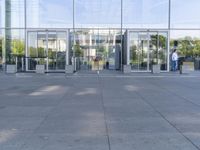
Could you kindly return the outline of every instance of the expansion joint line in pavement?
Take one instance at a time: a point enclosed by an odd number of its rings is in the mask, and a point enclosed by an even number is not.
[[[180,98],[186,101],[187,102],[188,102],[196,106],[200,107],[200,104],[194,102],[183,96],[179,95],[175,92],[167,89],[168,88],[163,87],[158,84],[156,84],[156,86],[160,87],[159,88],[169,92],[170,93],[171,93]],[[151,83],[151,84],[155,86],[155,84],[156,83]],[[149,81],[149,83],[150,83],[150,82]],[[183,84],[182,83],[182,85],[183,85]]]
[[[104,116],[104,122],[106,130],[106,133],[108,145],[109,150],[111,150],[111,146],[110,141],[109,132],[108,125],[106,119],[106,110],[103,97],[103,93],[102,89],[103,91],[103,86],[101,82],[100,76],[98,74],[98,79],[100,87],[101,102],[103,110]]]
[[[138,92],[137,93],[146,104],[147,104],[156,112],[170,125],[174,128],[175,128],[176,131],[181,135],[190,143],[198,150],[200,150],[200,148],[194,143],[186,136],[173,124],[158,110],[149,102]]]
[[[38,126],[37,129],[36,127],[32,133],[33,134],[37,131],[38,127],[39,129],[40,127],[47,119],[49,115],[49,113],[50,115],[63,100],[64,102],[64,98],[67,94],[66,92],[59,100],[59,101],[47,114]],[[28,144],[26,142],[20,147],[23,148]],[[42,150],[44,146],[45,147],[46,145],[47,144],[43,145],[43,147],[40,149]]]

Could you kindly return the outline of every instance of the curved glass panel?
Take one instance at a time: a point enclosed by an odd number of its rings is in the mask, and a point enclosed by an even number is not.
[[[117,28],[121,27],[121,0],[75,0],[75,27],[78,28],[95,28],[99,27],[104,28]]]
[[[128,28],[167,28],[168,26],[168,12],[169,0],[123,0],[123,27]]]
[[[73,26],[73,0],[63,0],[59,1],[55,0],[27,0],[27,27],[32,28],[72,28]]]
[[[200,1],[198,0],[189,0],[191,1],[185,0],[171,0],[171,27],[174,28],[200,28],[200,11],[199,7],[200,5]]]

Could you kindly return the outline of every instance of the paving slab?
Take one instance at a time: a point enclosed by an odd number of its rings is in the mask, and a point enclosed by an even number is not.
[[[122,134],[118,135],[115,135],[110,137],[111,145],[111,149],[116,150],[159,150],[197,150],[195,147],[179,134],[173,133],[158,133],[160,134],[154,133],[149,134],[143,133],[136,133],[138,134],[126,135]]]
[[[200,103],[199,99],[200,79],[199,74],[189,75],[180,75],[177,73],[169,73],[156,75],[140,73],[126,75],[111,72],[113,73],[99,74],[94,73],[88,74],[86,73],[67,76],[63,74],[50,74],[40,75],[32,74],[0,75],[0,150],[83,150],[145,150],[200,150]]]

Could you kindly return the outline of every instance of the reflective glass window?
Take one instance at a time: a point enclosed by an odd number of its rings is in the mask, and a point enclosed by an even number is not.
[[[74,36],[75,38],[75,42],[73,45],[73,49],[75,54],[76,60],[77,65],[76,63],[77,70],[94,70],[113,69],[119,69],[120,65],[119,58],[121,47],[120,30],[114,30],[100,29],[102,30],[96,29],[77,29]]]
[[[24,56],[25,54],[25,49],[24,34],[24,30],[18,29],[11,29],[13,30],[8,29],[6,30],[5,31],[5,44],[6,56],[6,60],[7,64],[14,64],[16,61],[16,57],[18,57],[19,58]]]
[[[200,28],[200,11],[199,7],[200,5],[200,1],[198,0],[171,0],[171,27],[174,28]]]
[[[0,1],[2,8],[0,8],[1,10],[0,9],[2,21],[0,21],[0,22],[3,26],[4,23],[6,27],[10,27],[23,28],[25,25],[25,21],[24,0],[0,0]],[[5,15],[5,19],[4,17]]]
[[[108,28],[113,27],[111,28],[117,27],[117,28],[121,27],[121,0],[75,0],[75,27],[80,28],[100,27],[104,28],[104,27]]]
[[[0,29],[0,71],[2,69],[3,65],[4,62],[5,64],[4,60],[5,56],[5,52],[4,39],[4,30],[2,29]]]
[[[3,27],[5,27],[5,0],[0,0],[0,28]]]
[[[167,32],[158,32],[154,31],[148,32],[141,32],[131,31],[129,34],[129,62],[131,66],[131,69],[135,71],[148,71],[152,70],[153,66],[159,64],[160,66],[160,70],[165,71],[167,70],[168,64],[168,45],[167,47],[168,40],[168,36]]]
[[[167,28],[168,26],[168,12],[169,0],[123,0],[123,27],[127,28]]]
[[[170,35],[171,37],[170,39],[171,53],[173,49],[176,48],[179,55],[179,57],[187,57],[185,58],[189,59],[197,57],[200,57],[200,30],[172,30]]]
[[[55,0],[27,0],[27,27],[33,27],[37,28],[41,27],[48,28],[69,28],[73,27],[73,0],[59,0],[61,1]]]

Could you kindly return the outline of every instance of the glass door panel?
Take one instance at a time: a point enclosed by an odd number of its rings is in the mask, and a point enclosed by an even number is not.
[[[159,41],[158,36],[158,32],[150,32],[149,34],[150,38],[149,43],[149,66],[151,71],[153,65],[155,65],[159,63],[158,60],[159,62],[158,47]]]
[[[28,32],[28,36],[27,47],[28,47],[27,52],[27,68],[25,69],[30,70],[35,70],[36,68],[37,60],[38,56],[37,47],[37,32]]]
[[[130,45],[129,50],[130,48],[130,53],[129,60],[130,58],[130,63],[132,70],[136,70],[135,71],[139,70],[139,40],[138,33],[136,32],[131,32],[130,35]]]
[[[139,40],[138,54],[136,55],[138,55],[138,59],[139,67],[138,69],[141,71],[147,71],[148,67],[148,42],[149,38],[147,37],[149,37],[148,33],[144,32],[140,32],[138,36]]]
[[[47,64],[46,66],[47,60],[47,36],[46,32],[38,32],[37,38],[38,42],[37,49],[38,57],[37,61],[38,59],[37,64],[40,65],[45,65],[45,69],[47,68]]]
[[[36,68],[37,63],[38,59],[38,45],[37,32],[28,32],[28,37],[27,48],[28,46],[27,53],[27,70],[35,70]]]
[[[148,49],[148,42],[149,36],[147,32],[130,32],[130,38],[129,43],[130,41],[130,48],[129,46],[130,51],[130,55],[129,57],[132,70],[137,71],[147,71],[148,69],[148,56],[149,58]]]
[[[100,64],[99,67],[100,70],[105,69],[109,69],[113,70],[115,69],[119,69],[120,58],[119,57],[120,48],[121,40],[120,32],[117,30],[99,30],[99,37],[98,42],[99,40],[98,56],[101,58],[99,64]]]
[[[48,68],[49,72],[51,70],[56,70],[57,68],[57,37],[56,32],[48,32],[48,46],[47,44],[48,48]]]
[[[106,59],[106,56],[108,60],[109,59],[108,54],[110,48],[109,45],[108,40],[109,42],[109,37],[107,36],[109,33],[110,32],[105,30],[103,31],[99,31],[98,34],[98,47],[97,52],[98,66],[98,70],[103,70]]]
[[[67,56],[66,58],[66,54],[70,53],[67,50],[67,39],[66,41],[67,33],[65,32],[57,32],[57,55],[56,64],[56,68],[59,70],[63,70],[65,69],[66,61],[68,62],[69,61],[65,59],[69,57]]]
[[[37,64],[41,65],[45,65],[45,68],[48,73],[48,71],[65,70],[66,60],[67,40],[67,32],[63,31],[53,32],[55,31],[48,32],[44,31],[30,31],[29,33],[28,31],[27,48],[28,46],[27,53],[27,70],[36,70],[36,66]]]
[[[160,69],[164,71],[165,70],[167,70],[168,55],[167,38],[168,37],[167,32],[150,32],[149,35],[150,33],[149,50],[149,56],[150,70],[152,69],[152,65],[159,64],[161,68]]]
[[[162,67],[160,68],[162,71],[167,70],[168,58],[168,36],[167,32],[161,32],[157,31],[153,32],[154,31],[148,32],[138,32],[132,31],[134,32],[129,32],[129,58],[131,67],[133,71],[149,71],[152,69],[152,65],[158,64]]]
[[[93,34],[92,30],[82,30],[80,31],[76,31],[75,36],[75,45],[73,47],[75,52],[76,62],[76,66],[77,70],[93,70],[95,66],[94,63],[96,56],[96,49],[97,47],[95,38],[96,38]]]
[[[77,30],[75,34],[75,43],[73,47],[74,49],[76,60],[76,66],[77,70],[94,70],[113,69],[119,69],[120,65],[120,56],[121,40],[120,31],[118,30],[100,30],[96,29],[92,30],[90,29],[86,30]]]
[[[167,32],[159,32],[158,38],[159,37],[158,51],[159,53],[158,52],[159,57],[158,55],[159,59],[159,63],[161,66],[160,70],[161,69],[163,71],[167,71],[168,65],[167,66],[168,62],[168,45],[167,47],[168,43],[168,36]]]

